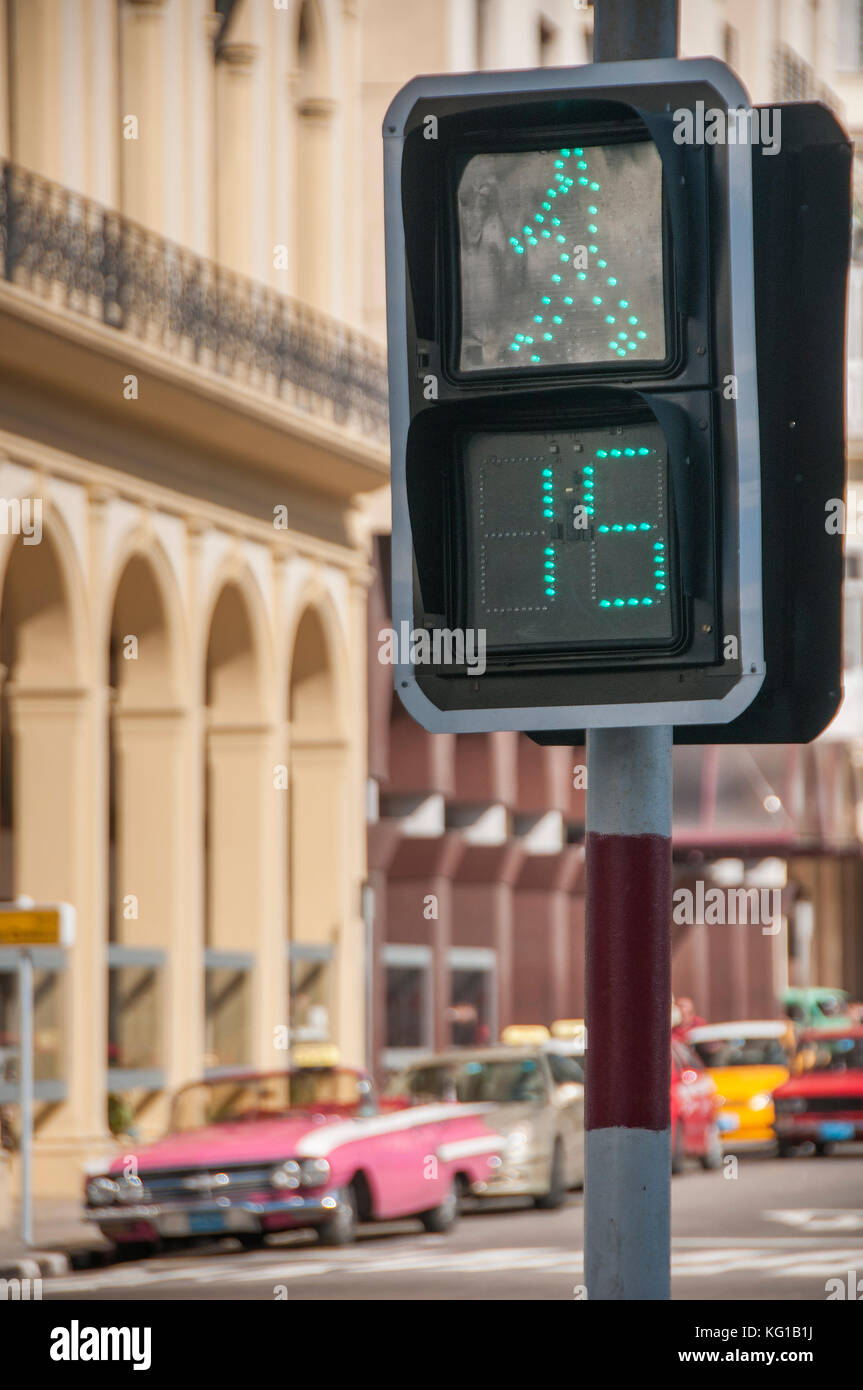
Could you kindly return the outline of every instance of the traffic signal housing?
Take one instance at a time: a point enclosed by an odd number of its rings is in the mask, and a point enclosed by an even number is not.
[[[541,71],[418,78],[399,93],[384,122],[389,359],[393,504],[393,617],[399,638],[395,684],[409,712],[431,730],[525,729],[547,742],[573,741],[587,727],[645,724],[728,727],[750,707],[764,681],[761,480],[753,238],[753,162],[779,157],[754,143],[762,130],[733,74],[717,61],[669,59]]]

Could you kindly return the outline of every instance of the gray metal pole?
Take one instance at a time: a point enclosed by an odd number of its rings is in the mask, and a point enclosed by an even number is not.
[[[585,1228],[585,1280],[589,1299],[625,1300],[670,1298],[670,1070],[671,991],[670,987],[672,730],[668,727],[588,730],[586,1007],[587,1030]]]
[[[594,0],[594,61],[634,60],[677,56],[678,47],[679,11],[678,0]]]
[[[22,1241],[28,1246],[33,1244],[32,1180],[33,1144],[34,1039],[33,970],[32,956],[28,948],[20,951],[18,979],[19,991],[19,1087],[21,1133],[20,1146],[21,1168],[20,1195],[21,1206],[20,1225]]]
[[[587,1058],[585,1226],[585,1275],[588,1297],[594,1300],[668,1299],[670,1295],[670,936],[671,904],[672,732],[670,728],[596,729],[588,732],[586,1013],[588,1043]],[[594,58],[597,62],[677,56],[678,0],[595,0]]]
[[[375,892],[372,884],[367,881],[362,885],[361,896],[362,915],[364,920],[365,936],[365,1061],[368,1074],[375,1076],[374,1038],[375,970],[376,965],[375,944]]]

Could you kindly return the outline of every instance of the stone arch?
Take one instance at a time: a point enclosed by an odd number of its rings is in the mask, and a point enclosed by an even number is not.
[[[106,622],[105,647],[108,672],[108,779],[107,854],[108,1009],[107,1018],[109,1090],[112,1095],[127,1091],[132,1072],[136,1074],[136,1091],[158,1090],[167,1058],[166,1034],[168,965],[173,942],[181,930],[180,909],[183,866],[183,823],[176,788],[182,784],[188,712],[179,707],[183,617],[179,597],[165,554],[151,536],[137,534],[117,559]]]
[[[33,895],[38,886],[38,836],[36,830],[40,814],[37,803],[52,801],[48,788],[57,782],[48,772],[49,745],[41,744],[37,726],[48,714],[44,701],[75,690],[83,680],[89,663],[85,646],[86,612],[83,585],[71,538],[59,516],[54,516],[36,545],[20,534],[0,537],[2,576],[0,596],[0,766],[0,897],[10,897],[21,891]]]
[[[73,539],[60,513],[48,511],[41,537],[0,536],[2,697],[0,701],[0,853],[2,857],[1,897],[27,895],[39,902],[69,902],[79,914],[78,937],[66,972],[45,968],[37,977],[35,1026],[39,1044],[36,1059],[36,1087],[67,1084],[69,1106],[79,1115],[86,1111],[85,1133],[95,1133],[104,1100],[90,1084],[99,1060],[99,1019],[81,1005],[85,991],[98,999],[100,964],[91,927],[94,911],[90,864],[85,850],[88,825],[99,812],[98,792],[103,765],[99,740],[101,705],[90,681],[94,664],[87,642],[90,626],[85,588]],[[68,1123],[69,1112],[63,1102],[37,1107],[36,1124],[39,1135]]]
[[[221,567],[211,588],[203,628],[203,703],[208,707],[210,723],[256,723],[274,716],[276,704],[274,693],[275,679],[271,633],[264,596],[256,579],[247,566],[232,559]]]
[[[180,704],[187,692],[188,669],[186,632],[187,628],[183,600],[172,564],[159,538],[141,527],[131,535],[115,560],[107,590],[111,598],[104,616],[109,684],[124,706],[163,708]],[[138,638],[138,654],[135,658],[124,647],[124,639],[129,636]]]
[[[272,913],[272,872],[274,732],[272,720],[272,654],[267,643],[263,599],[247,570],[233,566],[215,589],[208,623],[204,664],[205,736],[204,809],[205,1060],[210,1067],[252,1062],[263,985],[258,967]]]
[[[338,650],[345,643],[336,617],[326,599],[308,596],[300,609],[290,649],[287,689],[287,708],[290,742],[289,810],[287,831],[289,975],[292,1038],[296,1041],[329,1040],[336,1015],[345,917],[343,898],[346,869],[346,823],[348,756]]]
[[[339,653],[346,653],[347,638],[328,593],[318,586],[311,586],[302,594],[288,638],[287,718],[291,727],[292,739],[324,735],[329,738],[344,736],[346,721],[345,697],[348,686],[346,659],[339,659]]]

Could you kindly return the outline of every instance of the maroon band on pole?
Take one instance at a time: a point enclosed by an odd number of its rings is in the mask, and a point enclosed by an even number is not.
[[[588,1044],[585,1124],[588,1130],[622,1126],[661,1131],[669,1127],[671,922],[663,932],[656,925],[667,917],[671,891],[671,840],[656,834],[627,835],[587,833],[586,862],[589,882],[586,969],[588,988],[586,1015]],[[668,1047],[656,1047],[656,1038],[669,1038]],[[629,1059],[629,1065],[621,1069],[620,1058]]]

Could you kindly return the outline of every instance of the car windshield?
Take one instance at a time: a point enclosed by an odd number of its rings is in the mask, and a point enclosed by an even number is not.
[[[213,1124],[247,1122],[309,1110],[352,1114],[358,1111],[368,1099],[368,1090],[361,1077],[348,1070],[334,1069],[303,1068],[290,1072],[239,1078],[215,1078],[187,1086],[176,1094],[172,1109],[171,1130],[175,1132]]]
[[[713,1068],[741,1066],[758,1066],[763,1065],[788,1066],[788,1056],[779,1038],[749,1038],[740,1036],[735,1038],[705,1039],[696,1042],[689,1038],[689,1045],[697,1054],[705,1066]]]
[[[811,1047],[815,1052],[813,1069],[817,1071],[842,1072],[852,1069],[863,1069],[863,1037],[844,1037],[829,1039],[821,1039],[801,1044],[801,1051]]]
[[[540,1062],[536,1057],[507,1059],[450,1061],[409,1068],[393,1077],[386,1089],[389,1096],[406,1097],[417,1103],[434,1100],[443,1101],[507,1103],[538,1100],[545,1096],[545,1087]]]

